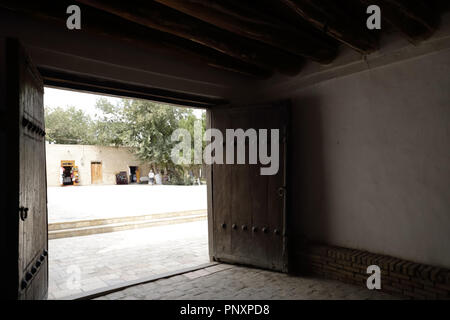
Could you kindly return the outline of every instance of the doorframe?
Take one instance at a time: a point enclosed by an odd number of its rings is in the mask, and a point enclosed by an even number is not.
[[[143,87],[121,82],[104,80],[95,77],[75,75],[63,72],[56,72],[52,70],[39,68],[44,80],[44,86],[75,91],[93,93],[133,99],[143,99],[151,101],[161,102],[188,108],[197,108],[206,110],[206,129],[214,127],[212,114],[213,110],[220,109],[231,108],[227,100],[220,98],[213,98],[204,96],[182,94],[169,91],[164,91],[164,95],[155,98],[151,90]],[[209,257],[211,262],[217,261],[216,256],[214,224],[213,187],[214,189],[213,172],[213,165],[205,165],[206,169],[207,193],[208,246],[209,252]],[[289,204],[288,200],[290,180],[286,172],[289,172],[290,162],[288,142],[285,143],[285,165],[283,174],[285,175],[286,193],[283,216],[284,223],[283,228],[284,253],[283,258],[285,266],[283,272],[289,273],[288,235],[289,223]],[[246,109],[259,108],[261,105],[253,105],[233,106],[232,108]],[[284,103],[291,107],[289,100],[284,99],[270,103],[270,105],[276,105],[279,103]],[[287,123],[285,136],[289,136],[291,128],[290,123]],[[262,105],[269,105],[268,102]]]
[[[211,114],[213,106],[217,106],[221,103],[227,102],[226,100],[206,98],[204,101],[201,96],[195,100],[203,101],[202,103],[186,102],[186,103],[166,98],[159,100],[146,95],[136,94],[125,91],[126,95],[115,89],[92,87],[87,81],[85,86],[81,83],[67,85],[63,79],[51,79],[50,81],[43,75],[44,87],[48,87],[65,90],[103,95],[109,95],[122,98],[135,99],[142,99],[150,101],[155,101],[186,108],[206,110],[206,128],[211,128]],[[207,184],[207,213],[208,235],[208,247],[210,262],[206,264],[182,270],[174,271],[174,275],[196,270],[215,265],[214,254],[215,256],[214,235],[213,229],[214,223],[212,189],[212,165],[205,165],[205,172]],[[169,275],[161,275],[157,277],[151,277],[151,280],[142,279],[115,286],[115,288],[108,288],[113,292],[118,291],[128,287],[133,286],[157,279],[166,277]],[[76,296],[76,300],[91,298],[102,295],[107,291],[100,289],[85,295],[81,294]],[[103,161],[92,160],[90,161],[92,173],[92,163],[99,162],[103,165]],[[91,177],[91,185],[92,183],[92,175]]]
[[[154,87],[150,87],[133,84],[126,82],[111,80],[89,75],[78,74],[71,72],[63,71],[45,67],[38,67],[38,70],[42,77],[44,82],[44,87],[49,87],[69,90],[83,92],[127,98],[142,99],[176,105],[181,107],[202,109],[206,110],[206,128],[211,127],[211,110],[214,108],[228,105],[229,101],[222,97],[193,94]],[[207,196],[208,244],[210,261],[214,261],[215,252],[214,245],[213,219],[212,176],[212,165],[206,165]]]
[[[208,238],[209,258],[211,262],[215,261],[216,252],[215,247],[214,217],[213,204],[213,165],[206,165],[206,170],[207,192],[207,212],[208,234]],[[209,107],[206,111],[206,129],[210,129],[213,128],[212,111]]]
[[[158,96],[153,96],[153,92],[148,88],[140,86],[97,78],[56,71],[44,68],[37,68],[42,76],[44,83],[44,87],[49,87],[58,89],[67,90],[104,95],[109,95],[117,97],[135,99],[142,99],[170,104],[186,108],[202,109],[206,111],[206,128],[212,128],[212,119],[211,114],[213,108],[218,108],[228,105],[228,101],[221,98],[217,98],[172,92],[168,90],[164,90],[164,96],[158,90]],[[210,262],[214,261],[215,253],[213,201],[213,184],[212,165],[205,165],[206,169],[207,193],[207,209],[208,231],[208,245]],[[103,162],[101,161],[90,161],[93,162]]]

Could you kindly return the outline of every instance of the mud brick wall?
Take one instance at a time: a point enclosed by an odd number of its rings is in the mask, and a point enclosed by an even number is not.
[[[294,269],[303,274],[313,274],[349,283],[366,287],[367,278],[372,274],[367,274],[367,267],[371,265],[378,265],[381,270],[381,290],[385,292],[411,299],[441,299],[450,300],[450,270],[441,268],[412,262],[388,256],[376,254],[359,250],[315,244],[308,244],[303,246],[294,259]]]

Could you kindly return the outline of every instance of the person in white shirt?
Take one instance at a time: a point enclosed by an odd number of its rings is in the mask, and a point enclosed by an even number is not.
[[[154,184],[155,176],[152,170],[151,169],[148,175],[149,178],[149,182],[147,182],[151,185],[153,185]]]

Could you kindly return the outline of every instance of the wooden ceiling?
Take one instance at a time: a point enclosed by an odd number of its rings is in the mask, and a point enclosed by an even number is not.
[[[339,46],[347,46],[362,54],[368,54],[379,49],[380,37],[389,30],[397,29],[412,43],[417,44],[431,36],[439,26],[441,14],[449,8],[449,0],[177,0],[126,0],[30,1],[0,1],[0,7],[58,23],[65,28],[67,16],[66,9],[71,4],[80,5],[82,14],[82,31],[109,36],[149,48],[169,48],[198,59],[213,67],[265,79],[276,73],[292,76],[299,74],[307,60],[329,65],[339,55]],[[382,11],[382,31],[366,29],[367,7],[372,4],[379,5]]]

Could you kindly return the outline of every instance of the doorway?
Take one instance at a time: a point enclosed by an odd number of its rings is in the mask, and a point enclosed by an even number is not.
[[[102,163],[100,162],[91,162],[91,184],[100,184],[103,182],[102,173]]]
[[[74,177],[75,161],[61,161],[61,186],[70,186],[74,185]]]
[[[78,167],[79,183],[76,188],[63,188],[53,183],[48,186],[49,299],[56,299],[77,297],[132,281],[144,281],[148,278],[209,263],[207,200],[207,190],[206,177],[201,165],[177,166],[165,160],[170,158],[170,139],[172,132],[181,127],[191,129],[197,120],[203,129],[206,124],[206,110],[196,109],[127,98],[115,98],[59,89],[45,88],[46,119],[48,125],[47,164],[48,168],[56,159],[73,158],[72,168]],[[74,144],[67,144],[70,132],[59,131],[57,136],[53,127],[62,127],[59,122],[72,123],[79,114],[85,114],[77,124],[84,129],[71,138]],[[161,184],[149,183],[151,171],[160,178]],[[130,109],[139,116],[140,123],[129,113]],[[53,171],[48,171],[48,181],[54,181]],[[71,106],[64,106],[64,101],[71,101]],[[95,97],[89,109],[90,96]],[[142,143],[142,148],[133,147]],[[124,134],[125,128],[132,128]],[[118,175],[125,179],[117,179]],[[91,136],[82,134],[88,132]],[[136,136],[129,134],[136,132]]]
[[[140,171],[138,166],[130,166],[129,169],[130,175],[129,179],[130,183],[139,183],[140,181]]]
[[[64,186],[73,185],[72,174],[73,167],[71,166],[66,166],[62,167],[62,185]]]

